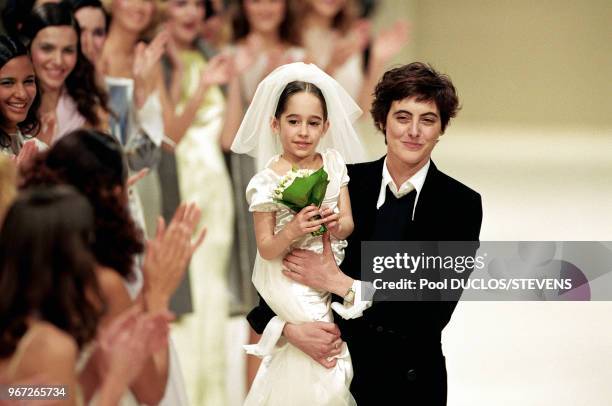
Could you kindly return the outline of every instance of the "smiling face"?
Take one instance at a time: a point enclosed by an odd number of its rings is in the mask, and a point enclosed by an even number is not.
[[[171,36],[176,42],[184,46],[188,46],[194,42],[201,29],[205,14],[204,0],[170,0],[168,4],[166,25]]]
[[[9,60],[0,70],[0,114],[3,116],[0,122],[4,130],[10,133],[15,132],[18,124],[26,120],[29,110],[36,96],[37,90],[35,81],[34,70],[30,59],[26,56],[20,56]]]
[[[442,134],[439,110],[434,101],[417,101],[415,96],[391,102],[385,125],[385,131],[387,144],[388,158],[417,169],[423,166],[429,159],[438,139]]]
[[[78,41],[77,34],[74,28],[70,26],[50,26],[39,31],[33,40],[31,46],[31,50],[32,60],[36,74],[42,87],[51,90],[57,90],[62,88],[66,79],[75,67],[77,62],[77,51]]]
[[[112,24],[121,26],[125,30],[137,34],[141,33],[148,27],[152,20],[155,9],[155,6],[152,0],[113,0],[111,5],[112,15]]]
[[[244,9],[251,31],[264,34],[276,32],[279,28],[285,16],[286,8],[286,0],[244,0]]]
[[[272,121],[272,129],[280,138],[283,150],[283,156],[291,162],[296,162],[312,156],[315,154],[318,143],[327,130],[329,125],[328,121],[324,119],[324,114],[321,102],[318,97],[313,94],[304,92],[299,92],[290,96],[286,103],[285,108],[278,119],[274,118]]]
[[[77,19],[81,32],[81,44],[83,53],[91,63],[95,63],[102,52],[103,46],[106,39],[106,19],[102,9],[94,7],[82,7],[75,14],[75,18]]]

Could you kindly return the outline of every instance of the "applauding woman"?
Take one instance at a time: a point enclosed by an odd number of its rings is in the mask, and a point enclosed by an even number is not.
[[[65,3],[49,3],[35,8],[23,28],[22,33],[27,40],[35,70],[40,86],[42,101],[39,113],[43,128],[43,133],[48,135],[43,141],[49,144],[56,141],[69,132],[83,126],[106,130],[108,121],[107,95],[96,81],[94,67],[81,52],[80,37],[80,30],[69,5]]]

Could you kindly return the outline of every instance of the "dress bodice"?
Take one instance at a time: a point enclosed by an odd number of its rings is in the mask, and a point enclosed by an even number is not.
[[[253,276],[253,282],[259,292],[282,319],[293,322],[320,321],[333,321],[330,307],[330,294],[292,281],[282,274],[282,256],[273,260],[265,260],[258,254],[256,260]],[[276,156],[271,159],[266,168],[254,176],[247,188],[247,198],[250,212],[276,212],[275,234],[279,232],[294,218],[295,213],[283,205],[274,201],[273,192],[283,177],[272,170],[269,166],[273,161],[278,160],[280,156]],[[341,187],[346,186],[349,180],[345,164],[340,154],[331,148],[321,153],[323,160],[323,166],[328,175],[329,182],[322,206],[330,207],[336,210]],[[287,251],[297,248],[322,253],[323,249],[322,237],[306,234],[292,244]],[[344,258],[344,250],[347,244],[345,240],[338,240],[332,236],[331,245],[337,264],[341,263]]]
[[[293,220],[295,213],[285,206],[274,201],[272,193],[284,176],[276,173],[269,167],[271,163],[279,159],[280,155],[273,157],[264,170],[259,173],[252,179],[247,188],[247,200],[250,204],[249,211],[276,212],[275,234],[281,231],[287,224]],[[340,189],[348,184],[349,179],[344,161],[337,151],[329,149],[321,153],[324,168],[328,175],[329,182],[323,202],[321,206],[337,210]],[[323,249],[322,237],[307,234],[293,243],[290,249],[296,248],[309,250],[321,253]],[[332,236],[332,249],[337,263],[340,264],[344,258],[344,249],[347,245],[345,240],[338,240]]]

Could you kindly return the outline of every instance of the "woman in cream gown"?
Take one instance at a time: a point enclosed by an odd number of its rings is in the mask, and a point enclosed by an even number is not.
[[[207,228],[206,240],[193,256],[190,267],[190,284],[193,312],[182,316],[173,326],[172,334],[179,356],[191,405],[225,405],[225,324],[228,313],[228,305],[226,275],[232,238],[234,208],[230,181],[219,143],[219,137],[223,122],[225,102],[220,87],[214,86],[208,89],[194,121],[175,150],[180,195],[182,200],[196,203],[203,210],[202,222]],[[180,85],[180,97],[177,109],[179,114],[198,87],[202,69],[208,64],[202,54],[195,49],[178,51],[178,56],[185,68]]]

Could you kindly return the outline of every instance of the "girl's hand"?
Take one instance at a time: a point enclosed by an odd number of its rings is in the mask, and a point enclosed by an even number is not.
[[[335,213],[333,209],[328,207],[321,210],[321,217],[325,222],[326,226],[331,234],[336,238],[340,233],[341,229],[341,225],[339,219],[340,216],[339,213]]]
[[[312,205],[306,207],[296,214],[289,224],[285,228],[287,235],[291,241],[302,236],[316,231],[320,228],[321,224],[325,224],[326,220],[322,218],[317,220],[311,218],[315,216],[320,215],[320,211],[318,207]]]

